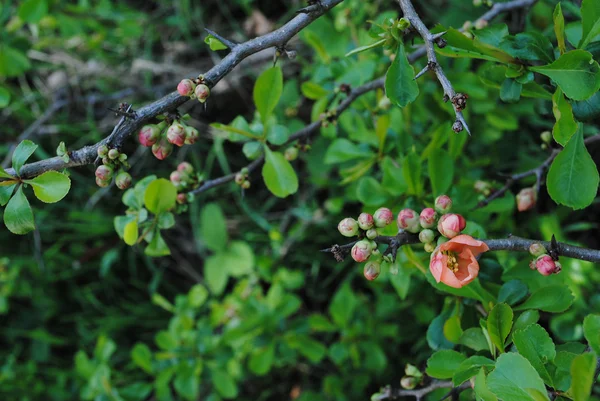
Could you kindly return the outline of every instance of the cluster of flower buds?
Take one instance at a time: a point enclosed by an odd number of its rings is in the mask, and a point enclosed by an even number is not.
[[[205,103],[210,95],[210,88],[206,84],[203,75],[199,75],[196,79],[184,79],[178,84],[177,88],[177,92],[182,96],[198,99],[200,103]]]
[[[474,184],[474,190],[478,193],[482,194],[484,196],[480,199],[483,199],[483,197],[487,197],[491,195],[492,191],[492,186],[489,182],[481,180],[477,180]]]
[[[97,150],[97,154],[102,159],[102,164],[98,166],[95,172],[96,180],[96,184],[100,187],[107,187],[111,182],[114,176],[116,185],[119,189],[124,190],[130,187],[132,182],[132,176],[125,171],[130,167],[127,161],[127,155],[118,151],[118,149],[110,149],[105,145],[100,145]]]
[[[409,390],[413,389],[422,382],[424,374],[415,366],[408,363],[405,368],[405,376],[403,376],[400,382],[402,388]]]
[[[547,276],[558,273],[562,270],[562,266],[558,260],[554,260],[547,252],[546,248],[540,243],[534,243],[530,245],[529,252],[534,258],[529,265],[532,270],[537,270],[541,275]]]
[[[245,168],[242,168],[240,172],[235,175],[234,179],[235,183],[241,187],[243,189],[249,189],[251,185],[251,184],[248,178],[249,178],[249,172],[248,168],[244,167]]]
[[[169,156],[173,150],[173,145],[180,147],[184,145],[190,145],[195,143],[199,138],[199,133],[196,128],[186,125],[181,118],[168,125],[167,121],[163,121],[158,124],[149,124],[142,127],[139,132],[138,137],[140,144],[147,147],[152,147],[152,152],[157,159],[163,160]]]
[[[516,198],[517,208],[519,212],[527,211],[535,207],[537,200],[537,190],[533,187],[523,188],[517,195]]]
[[[182,162],[177,167],[177,169],[170,174],[170,182],[174,185],[178,192],[177,201],[180,204],[186,204],[189,200],[186,193],[198,187],[203,182],[203,175],[195,171],[195,170],[191,164],[187,162]]]

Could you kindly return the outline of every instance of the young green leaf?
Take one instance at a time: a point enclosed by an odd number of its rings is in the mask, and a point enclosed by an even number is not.
[[[596,165],[585,147],[583,137],[583,129],[580,124],[577,131],[571,138],[564,148],[553,161],[548,174],[547,181],[548,193],[555,202],[576,209],[581,209],[586,207],[591,204],[596,196],[600,179]]]
[[[589,401],[593,384],[595,380],[596,366],[597,361],[595,353],[585,353],[575,357],[571,365],[571,385],[570,392],[572,395],[574,401]]]
[[[131,358],[134,363],[139,367],[146,372],[150,374],[152,373],[152,354],[150,348],[145,344],[137,342],[131,352]]]
[[[328,90],[317,84],[309,81],[302,83],[301,87],[301,91],[304,96],[309,99],[314,100],[318,100],[326,96],[329,92]]]
[[[428,359],[426,373],[430,376],[439,379],[450,379],[458,368],[467,358],[465,355],[456,351],[447,349],[449,350],[440,350],[436,352]]]
[[[12,195],[17,184],[11,184],[9,185],[0,185],[0,206],[2,206],[6,205]]]
[[[538,324],[532,324],[524,329],[515,331],[513,335],[513,341],[519,353],[529,360],[540,376],[547,385],[553,387],[553,380],[545,365],[555,359],[556,355],[555,345],[546,330]]]
[[[553,113],[557,123],[554,125],[552,133],[555,141],[563,146],[567,144],[569,140],[577,130],[577,124],[574,118],[571,105],[565,98],[561,89],[558,87],[552,98],[553,106]]]
[[[151,212],[157,215],[173,208],[176,203],[177,191],[173,184],[168,179],[160,178],[151,182],[146,189],[144,195],[144,203],[146,208]]]
[[[378,206],[384,204],[388,199],[388,195],[380,183],[373,177],[368,176],[366,177],[362,177],[358,183],[357,190],[356,194],[359,201],[366,205],[373,206]]]
[[[428,161],[428,170],[432,188],[433,196],[437,196],[445,193],[450,187],[452,183],[454,174],[454,162],[450,155],[444,150],[439,148],[432,151]]]
[[[407,57],[403,43],[400,43],[394,60],[386,73],[385,86],[386,95],[392,103],[400,107],[404,107],[415,100],[419,94],[419,89],[416,80],[414,79],[415,75],[414,69],[410,64]]]
[[[298,178],[295,171],[290,163],[287,161],[282,153],[272,151],[267,147],[265,145],[265,163],[262,169],[262,176],[267,187],[276,197],[284,198],[298,191]]]
[[[62,173],[54,171],[48,171],[30,180],[25,180],[23,181],[31,185],[37,198],[43,202],[48,203],[54,203],[59,201],[65,197],[70,190],[71,182],[70,178],[66,175]]]
[[[228,399],[232,399],[236,397],[238,393],[238,389],[236,384],[229,374],[224,371],[219,369],[212,370],[212,382],[217,391],[223,398]]]
[[[173,381],[173,386],[179,395],[186,400],[193,401],[198,399],[200,391],[200,378],[195,371],[195,367],[183,362],[178,365],[177,372]]]
[[[37,148],[39,146],[28,140],[24,140],[16,147],[13,153],[12,158],[12,166],[19,176],[21,168]]]
[[[510,352],[501,355],[497,360],[495,369],[491,372],[487,378],[487,386],[491,392],[504,401],[545,401],[549,400],[546,389],[543,382],[536,371],[528,361],[520,354]]]
[[[154,257],[167,256],[171,254],[170,250],[168,246],[162,237],[159,229],[155,229],[154,233],[151,241],[144,251],[146,255]]]
[[[265,124],[278,103],[283,91],[283,77],[281,69],[279,66],[274,66],[263,72],[258,78],[255,84],[253,94],[254,102],[263,122]]]
[[[510,306],[504,303],[497,303],[490,312],[487,319],[487,329],[491,340],[501,353],[504,352],[505,342],[511,330],[513,323],[513,312]]]
[[[22,235],[26,234],[35,229],[33,213],[29,203],[23,192],[23,186],[20,184],[16,192],[9,201],[4,211],[4,222],[6,226],[12,233]]]
[[[403,161],[402,171],[403,175],[408,187],[408,193],[419,196],[422,194],[423,190],[422,165],[421,162],[420,157],[413,151],[406,156]]]
[[[498,399],[489,389],[487,385],[486,378],[485,369],[482,367],[477,375],[476,375],[474,383],[474,391],[478,398],[484,401],[497,401]]]
[[[275,345],[276,344],[272,343],[262,348],[256,348],[251,355],[249,360],[248,367],[252,372],[260,376],[267,374],[271,369],[272,365],[274,361],[275,353]]]
[[[462,362],[455,371],[452,377],[453,383],[456,386],[458,386],[469,379],[477,374],[483,368],[490,370],[494,368],[494,361],[488,358],[481,356],[476,355],[470,357]]]
[[[525,298],[528,292],[528,288],[526,284],[519,280],[510,280],[502,285],[498,294],[498,302],[503,302],[509,305],[513,305],[518,302]]]
[[[208,287],[214,295],[220,295],[224,290],[228,280],[228,272],[226,268],[223,264],[224,258],[223,253],[219,253],[207,258],[204,264],[204,276]]]
[[[124,230],[123,237],[124,241],[127,245],[131,246],[135,245],[138,239],[139,234],[138,227],[138,221],[139,220],[135,219],[125,225]]]
[[[510,78],[506,78],[500,88],[500,98],[503,102],[510,103],[514,103],[518,102],[521,96],[522,89],[523,85],[514,79]]]
[[[21,3],[18,12],[18,16],[24,21],[28,23],[37,24],[48,12],[48,4],[47,0],[26,0]]]
[[[227,49],[227,46],[220,41],[212,35],[211,36],[210,34],[205,37],[204,42],[209,45],[209,46],[212,51],[215,51]]]
[[[224,249],[228,241],[228,236],[225,217],[219,205],[215,203],[210,203],[203,206],[200,216],[200,231],[203,242],[208,248],[214,252],[218,252]]]
[[[596,354],[600,355],[600,315],[591,314],[585,317],[583,324],[584,335],[589,345],[594,351]]]
[[[584,100],[590,97],[600,89],[600,67],[593,57],[591,53],[583,50],[574,50],[564,54],[551,64],[537,67],[529,67],[530,70],[547,76],[557,83],[567,97],[576,100]]]
[[[543,287],[532,293],[532,295],[523,303],[515,307],[514,310],[538,309],[543,311],[557,313],[564,311],[570,307],[574,299],[570,289],[565,285],[552,285]]]
[[[596,0],[584,0],[581,4],[582,32],[582,36],[578,48],[583,49],[598,35],[600,34],[600,3]]]
[[[535,32],[528,32],[524,33],[520,33],[514,36],[507,36],[500,45],[500,47],[513,57],[523,60],[532,61],[542,61],[546,63],[550,63],[554,60],[553,47],[550,41],[544,36]]]
[[[566,52],[565,35],[565,22],[564,17],[562,11],[561,3],[559,2],[556,6],[553,14],[554,30],[557,41],[558,47],[561,55]]]
[[[360,53],[361,52],[381,46],[386,42],[386,39],[382,39],[380,40],[375,42],[371,44],[359,47],[347,53],[346,53],[345,57],[348,57],[354,54]]]

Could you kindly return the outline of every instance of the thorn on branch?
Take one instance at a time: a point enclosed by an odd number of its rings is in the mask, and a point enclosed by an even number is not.
[[[109,108],[107,109],[114,112],[116,116],[120,116],[125,118],[129,118],[134,120],[137,119],[137,114],[136,112],[132,110],[132,106],[127,103],[123,102],[124,103],[120,103],[118,108],[117,109]]]
[[[238,44],[225,38],[213,31],[207,28],[203,28],[208,34],[212,36],[218,40],[224,45],[231,50],[232,50],[239,45]]]
[[[296,14],[302,13],[309,14],[316,11],[323,12],[325,8],[324,7],[320,0],[308,0],[308,6],[300,9],[296,11]]]
[[[426,73],[427,71],[434,70],[437,64],[436,62],[430,61],[429,61],[423,69],[418,73],[416,75],[413,79],[414,80],[418,79],[420,77]]]

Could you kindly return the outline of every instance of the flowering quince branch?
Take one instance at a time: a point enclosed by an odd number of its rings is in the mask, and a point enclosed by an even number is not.
[[[417,389],[405,389],[393,388],[390,386],[385,387],[380,393],[371,398],[374,400],[391,400],[403,397],[413,397],[418,401],[422,400],[430,393],[438,389],[445,388],[452,388],[452,393],[457,393],[470,387],[470,383],[466,382],[454,388],[452,381],[433,380],[431,383],[424,387]],[[443,398],[444,400],[447,396]]]
[[[441,66],[439,64],[435,52],[434,44],[444,47],[446,42],[440,37],[444,34],[432,34],[417,14],[410,0],[398,0],[405,17],[408,19],[411,25],[423,39],[425,43],[425,47],[428,59],[428,63],[424,69],[416,75],[415,80],[429,70],[433,71],[436,75],[444,91],[444,101],[451,100],[456,116],[456,120],[452,127],[455,132],[460,132],[464,129],[470,134],[469,128],[461,111],[466,107],[466,102],[467,96],[464,94],[456,93],[450,81],[446,76]]]
[[[504,195],[511,187],[516,182],[530,176],[536,176],[536,183],[534,188],[524,188],[517,196],[517,205],[519,211],[525,211],[534,207],[540,190],[544,174],[554,160],[562,150],[562,148],[556,148],[551,153],[549,157],[538,166],[530,170],[520,173],[511,175],[507,178],[503,187],[495,191],[477,204],[473,209],[474,210],[484,207],[494,200]],[[585,138],[584,143],[587,147],[599,141],[600,141],[600,134]]]
[[[216,38],[217,39],[224,45],[231,50],[232,50],[239,45],[238,44],[223,37],[217,33],[207,28],[203,29],[210,35]]]

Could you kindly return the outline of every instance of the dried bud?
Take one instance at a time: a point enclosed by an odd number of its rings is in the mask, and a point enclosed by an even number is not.
[[[561,269],[560,264],[557,270],[556,262],[547,254],[542,255],[537,257],[535,261],[535,266],[539,273],[545,276],[548,276],[554,273],[558,273]]]
[[[372,229],[367,230],[366,234],[367,238],[372,240],[378,237],[378,233],[376,229],[372,228]]]
[[[119,158],[120,154],[120,152],[116,149],[110,149],[108,152],[108,158],[112,160]]]
[[[453,238],[458,235],[466,226],[466,221],[461,215],[457,214],[446,214],[441,217],[438,223],[437,230],[444,236],[448,238]]]
[[[196,86],[192,80],[188,79],[184,79],[178,84],[177,88],[177,92],[182,96],[191,96],[195,93],[194,92]]]
[[[349,218],[345,218],[339,222],[338,226],[338,230],[343,236],[348,237],[352,237],[358,234],[359,229],[358,224],[355,219]]]
[[[108,154],[108,148],[106,145],[102,145],[97,148],[97,153],[99,157],[103,158],[107,156]]]
[[[366,279],[370,281],[371,281],[375,280],[379,275],[381,270],[380,262],[370,261],[365,264],[363,272]]]
[[[166,158],[172,153],[173,149],[173,145],[166,140],[165,138],[161,138],[157,143],[152,146],[152,152],[156,158],[160,160],[164,160]]]
[[[295,146],[291,146],[286,149],[284,153],[284,156],[286,160],[291,161],[296,160],[298,156],[298,150]]]
[[[181,162],[177,167],[177,171],[181,173],[189,175],[193,174],[194,170],[193,166],[190,163],[186,162]]]
[[[167,140],[171,143],[175,145],[180,147],[184,145],[186,138],[186,133],[185,128],[181,123],[175,122],[167,129]]]
[[[517,195],[516,199],[518,211],[521,212],[529,210],[535,207],[537,199],[537,192],[534,187],[530,187],[522,189]]]
[[[185,194],[183,193],[179,193],[177,196],[177,203],[182,204],[186,203],[187,202],[187,198]]]
[[[532,243],[529,248],[529,251],[532,256],[537,257],[547,253],[547,251],[545,247],[540,243],[535,242],[537,243]]]
[[[203,104],[210,95],[210,89],[207,85],[203,84],[199,84],[195,89],[195,94],[198,99]]]
[[[101,166],[98,166],[95,172],[95,176],[99,179],[103,181],[109,181],[112,179],[114,171],[112,167],[104,165],[99,165]]]
[[[426,208],[421,211],[420,218],[419,217],[420,225],[424,228],[429,228],[434,227],[436,222],[437,216],[437,214],[433,208]],[[431,241],[427,241],[425,242],[429,242]]]
[[[96,182],[97,186],[101,187],[102,188],[106,187],[110,184],[110,180],[103,180],[98,177],[96,177]]]
[[[435,210],[441,214],[444,214],[450,212],[453,203],[452,202],[451,198],[446,195],[439,195],[435,200]]]
[[[398,215],[397,220],[398,229],[402,229],[412,233],[416,233],[420,231],[419,216],[415,211],[411,209],[402,209]]]
[[[352,247],[351,252],[351,257],[357,262],[363,262],[367,260],[370,256],[372,252],[372,248],[369,240],[360,240]]]
[[[368,213],[361,213],[358,218],[358,223],[359,227],[363,230],[367,230],[373,227],[374,225],[374,220],[372,215]]]
[[[394,219],[392,211],[387,208],[383,207],[378,209],[377,209],[373,215],[374,222],[375,226],[381,228],[386,226],[390,224]]]
[[[423,229],[419,234],[419,241],[425,244],[433,242],[435,238],[435,234],[433,230],[429,229]]]
[[[405,389],[410,390],[414,389],[417,385],[418,384],[418,380],[414,377],[410,376],[405,376],[400,380],[401,387]]]
[[[196,128],[188,126],[185,129],[186,138],[184,143],[188,145],[191,145],[197,142],[199,138],[199,132]]]
[[[132,182],[132,178],[130,174],[126,172],[121,172],[116,176],[115,183],[118,188],[122,190],[124,190],[130,187]]]

